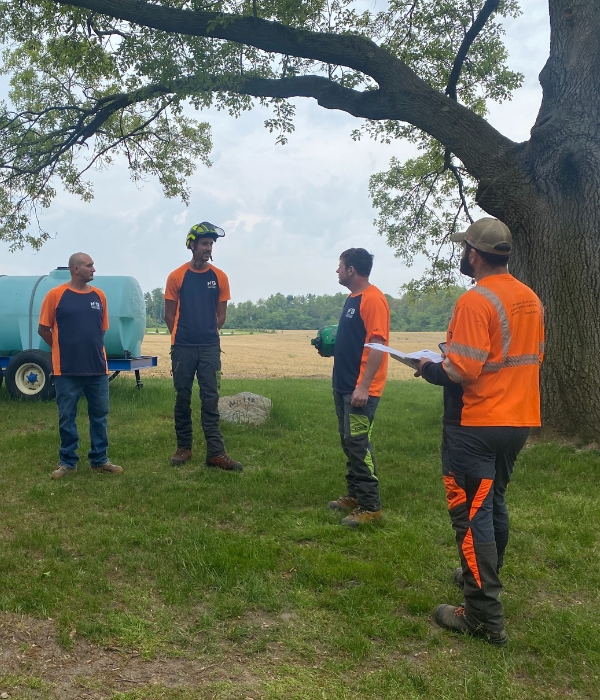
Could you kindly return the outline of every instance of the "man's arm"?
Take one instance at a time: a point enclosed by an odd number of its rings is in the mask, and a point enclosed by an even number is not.
[[[461,386],[458,382],[453,381],[448,375],[445,370],[442,363],[437,363],[425,358],[421,358],[418,362],[414,376],[417,377],[422,377],[429,383],[441,386],[452,387]],[[445,354],[441,356],[445,358]]]
[[[372,349],[370,349],[369,353],[361,381],[356,387],[351,398],[351,405],[355,407],[361,407],[366,405],[368,400],[370,386],[383,360],[384,352]],[[368,342],[385,344],[385,339],[381,336],[373,336]]]
[[[50,327],[39,324],[38,327],[38,333],[46,343],[48,345],[52,348],[52,332]]]
[[[217,315],[217,330],[220,330],[223,326],[225,322],[226,318],[227,308],[227,301],[219,301],[217,304],[216,317]]]
[[[171,334],[174,326],[177,307],[177,301],[165,299],[165,306],[164,319],[168,329]]]

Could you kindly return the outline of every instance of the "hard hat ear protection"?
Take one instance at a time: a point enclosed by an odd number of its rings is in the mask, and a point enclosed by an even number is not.
[[[210,223],[205,221],[195,225],[188,232],[186,239],[186,248],[191,249],[193,242],[200,238],[209,237],[214,241],[221,237],[225,237],[225,233],[223,229]]]

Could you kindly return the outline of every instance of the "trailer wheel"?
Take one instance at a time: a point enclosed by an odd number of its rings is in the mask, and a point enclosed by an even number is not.
[[[55,396],[55,389],[51,379],[52,371],[51,353],[38,350],[27,350],[19,353],[12,358],[5,372],[7,389],[11,397],[26,400],[52,400]]]

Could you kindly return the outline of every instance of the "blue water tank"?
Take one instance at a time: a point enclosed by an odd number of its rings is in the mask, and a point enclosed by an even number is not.
[[[38,349],[49,351],[49,348],[37,333],[41,304],[48,291],[70,280],[70,274],[68,268],[58,268],[47,275],[41,276],[0,276],[0,355],[13,355],[23,350]],[[146,327],[146,316],[145,301],[139,284],[135,278],[126,276],[98,276],[90,283],[105,292],[109,314],[109,329],[105,336],[106,353],[109,358],[141,357],[141,346]]]

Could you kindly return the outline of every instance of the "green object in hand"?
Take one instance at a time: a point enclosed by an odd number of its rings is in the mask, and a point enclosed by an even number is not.
[[[311,343],[317,350],[320,355],[324,357],[329,357],[333,356],[338,327],[337,325],[331,325],[318,330],[317,337],[312,339]]]

